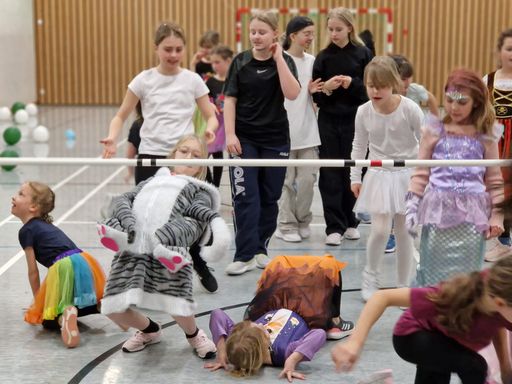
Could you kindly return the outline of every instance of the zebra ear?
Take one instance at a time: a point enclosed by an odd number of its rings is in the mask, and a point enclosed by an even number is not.
[[[210,246],[202,247],[200,253],[201,256],[205,261],[210,262],[217,261],[224,257],[227,253],[228,249],[231,244],[231,234],[230,230],[223,219],[219,217],[215,217],[210,223],[210,227],[212,231],[213,238],[213,242]]]

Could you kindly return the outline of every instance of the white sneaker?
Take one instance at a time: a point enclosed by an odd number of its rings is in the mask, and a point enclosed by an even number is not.
[[[325,244],[335,246],[340,245],[342,240],[343,240],[343,235],[335,232],[328,235],[325,240]]]
[[[356,240],[360,239],[361,236],[360,233],[357,228],[348,227],[343,235],[345,239],[352,240]]]
[[[254,259],[256,260],[256,266],[261,269],[263,269],[270,263],[271,259],[268,255],[261,253],[256,255],[255,255]]]
[[[498,239],[494,238],[494,239],[490,240],[491,244],[486,253],[484,258],[486,262],[495,262],[505,257],[512,255],[512,248],[508,246],[501,243]]]
[[[362,298],[365,302],[369,300],[374,293],[378,291],[378,284],[377,277],[376,273],[368,271],[365,267],[362,273],[362,283],[361,294]]]
[[[299,225],[299,231],[298,229],[299,234],[302,239],[308,239],[311,235],[311,230],[309,225],[305,225],[303,226]]]
[[[256,268],[256,262],[255,258],[252,259],[246,262],[240,261],[235,261],[231,263],[226,267],[225,272],[229,275],[240,275],[252,270]]]
[[[281,239],[287,242],[300,242],[302,239],[300,235],[298,233],[294,232],[287,232],[283,233],[278,228],[274,233],[276,237],[277,238]]]

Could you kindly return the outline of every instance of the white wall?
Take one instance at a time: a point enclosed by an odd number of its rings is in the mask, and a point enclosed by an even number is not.
[[[11,106],[14,101],[21,101],[27,103],[36,101],[36,70],[33,15],[33,0],[0,0],[0,106]]]

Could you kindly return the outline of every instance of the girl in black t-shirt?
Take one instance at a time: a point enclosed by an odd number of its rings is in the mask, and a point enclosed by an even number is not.
[[[224,116],[227,150],[233,158],[286,159],[289,155],[289,132],[287,115],[284,106],[284,97],[292,100],[296,98],[300,91],[296,68],[292,58],[283,53],[281,46],[276,43],[277,35],[277,16],[269,11],[260,11],[252,16],[249,27],[252,48],[237,55],[230,66],[224,89]],[[277,203],[280,197],[286,171],[285,167],[238,167],[230,167],[230,175],[235,218],[236,246],[234,261],[228,265],[226,272],[231,275],[242,274],[256,267],[264,268],[269,261],[267,254],[267,244],[276,228],[278,209]]]

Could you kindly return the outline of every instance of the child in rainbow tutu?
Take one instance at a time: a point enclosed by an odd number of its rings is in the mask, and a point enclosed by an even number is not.
[[[34,181],[28,181],[23,184],[16,195],[12,199],[11,213],[20,219],[23,225],[19,232],[19,241],[25,253],[28,267],[28,276],[34,298],[34,302],[25,313],[25,321],[31,324],[42,324],[45,329],[61,329],[62,340],[67,347],[72,348],[79,344],[80,338],[77,322],[77,317],[98,313],[105,283],[105,276],[98,262],[89,254],[79,249],[69,237],[61,230],[52,224],[50,213],[54,208],[55,200],[55,194],[47,185]],[[46,279],[41,284],[37,262],[48,268]]]

